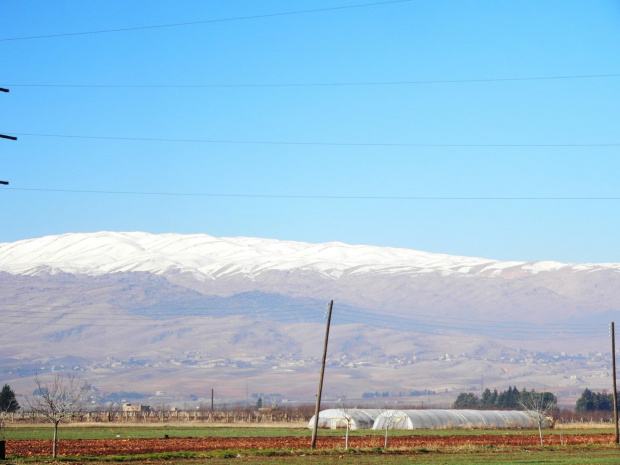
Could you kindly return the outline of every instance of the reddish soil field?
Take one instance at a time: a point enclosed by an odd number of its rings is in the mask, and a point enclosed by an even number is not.
[[[125,454],[140,454],[154,452],[166,452],[256,449],[308,449],[311,441],[307,438],[279,437],[275,438],[179,438],[157,439],[116,439],[94,440],[63,440],[58,442],[58,456],[91,456]],[[438,447],[472,445],[521,446],[536,446],[540,443],[537,435],[495,435],[417,436],[389,437],[389,448],[403,448]],[[6,446],[7,455],[14,454],[24,457],[43,456],[51,456],[52,441],[7,441]],[[614,438],[611,434],[567,434],[562,436],[562,444],[567,445],[592,444],[607,444],[612,442]],[[353,448],[362,448],[383,447],[384,439],[381,435],[380,436],[350,437],[349,446]],[[344,437],[318,437],[317,448],[328,449],[344,447]],[[545,445],[560,445],[560,435],[544,436]]]

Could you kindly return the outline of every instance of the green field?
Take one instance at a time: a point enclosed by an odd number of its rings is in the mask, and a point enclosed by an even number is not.
[[[444,464],[449,465],[472,464],[500,465],[509,463],[514,464],[571,464],[575,465],[608,464],[618,464],[620,459],[620,451],[616,449],[594,448],[580,451],[570,450],[514,451],[510,452],[475,450],[465,452],[453,451],[415,451],[408,453],[334,453],[327,455],[292,455],[276,457],[272,456],[247,456],[223,458],[216,458],[188,460],[169,459],[166,463],[172,463],[180,465],[196,465],[200,464],[221,465],[234,463],[275,465],[280,464],[306,465],[310,464],[395,465],[422,464]]]
[[[479,448],[432,450],[425,449],[402,451],[334,451],[324,452],[298,451],[293,453],[270,451],[233,451],[209,453],[182,453],[152,454],[145,456],[87,457],[59,458],[52,462],[49,458],[27,459],[9,459],[4,462],[8,465],[28,464],[33,465],[56,463],[74,463],[94,465],[134,464],[139,465],[153,464],[184,465],[279,464],[308,465],[313,464],[394,465],[417,464],[485,464],[489,465],[512,464],[567,464],[600,465],[620,463],[620,449],[614,446],[587,446],[589,447],[552,449],[546,448],[534,448],[514,450],[502,448],[494,450]]]
[[[311,437],[311,430],[307,428],[265,427],[260,428],[246,427],[188,427],[157,425],[129,426],[107,426],[69,427],[61,425],[59,429],[59,439],[94,439],[127,438],[160,438],[166,435],[174,437]],[[442,436],[475,435],[479,434],[492,435],[538,435],[537,430],[500,430],[460,429],[456,430],[430,429],[422,430],[389,430],[389,436],[433,435]],[[4,438],[8,440],[29,440],[51,439],[53,426],[20,427],[8,427],[3,430]],[[543,435],[558,435],[606,433],[613,434],[614,429],[604,429],[544,430]],[[350,431],[350,436],[384,435],[384,431],[366,430]],[[344,430],[319,430],[319,436],[344,436]]]

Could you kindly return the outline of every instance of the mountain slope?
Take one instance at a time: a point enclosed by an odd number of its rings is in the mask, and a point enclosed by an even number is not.
[[[505,262],[481,258],[460,257],[403,249],[335,243],[316,244],[253,238],[218,238],[203,234],[194,235],[102,232],[51,236],[0,245],[0,270],[15,275],[62,274],[96,276],[114,273],[142,272],[165,277],[169,282],[204,295],[228,296],[249,291],[256,291],[325,300],[335,299],[342,303],[389,312],[407,310],[451,316],[466,314],[493,315],[505,319],[545,322],[555,321],[559,317],[584,318],[590,315],[603,315],[618,309],[620,298],[620,264],[565,264],[557,262]]]
[[[206,235],[196,235],[99,232],[45,237],[0,245],[0,304],[8,330],[0,343],[0,382],[9,382],[23,392],[32,392],[28,383],[36,372],[81,371],[102,390],[204,392],[206,380],[226,389],[230,397],[243,397],[242,379],[249,380],[259,389],[274,389],[289,396],[312,397],[324,330],[323,317],[326,301],[335,300],[329,357],[331,395],[361,391],[445,389],[448,393],[475,385],[482,370],[487,384],[501,388],[516,384],[574,387],[605,385],[609,370],[605,359],[592,361],[586,351],[603,352],[608,342],[606,326],[620,310],[620,264],[565,264],[554,262],[505,262],[480,258],[459,257],[401,249],[333,243],[319,244],[249,238],[217,238]]]

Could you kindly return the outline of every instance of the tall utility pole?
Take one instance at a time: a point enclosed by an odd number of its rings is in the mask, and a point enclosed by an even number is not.
[[[2,138],[12,140],[17,140],[17,137],[0,134],[0,138]],[[9,89],[4,88],[0,88],[0,92],[3,92],[8,93],[9,91]],[[7,181],[0,181],[0,184],[3,185],[7,185],[10,183]]]
[[[319,416],[320,406],[325,368],[327,351],[329,334],[331,318],[333,306],[333,300],[331,300],[329,305],[325,338],[324,347],[320,377],[315,410],[313,434],[312,433],[311,449],[315,449],[316,447],[317,434],[318,430]]]
[[[613,389],[614,414],[615,428],[615,442],[617,445],[620,441],[620,434],[618,420],[618,403],[617,394],[616,373],[615,350],[615,335],[614,322],[610,322],[610,333],[612,344],[612,367]]]

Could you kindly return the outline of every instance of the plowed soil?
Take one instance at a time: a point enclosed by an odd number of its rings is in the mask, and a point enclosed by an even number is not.
[[[156,452],[167,452],[266,449],[308,449],[310,445],[310,438],[277,437],[273,438],[173,438],[151,439],[111,439],[89,440],[61,440],[58,444],[58,456],[99,456],[123,454],[142,454]],[[520,446],[539,446],[539,438],[535,435],[488,435],[431,436],[411,436],[389,437],[388,444],[390,448],[431,448],[470,445]],[[566,434],[562,436],[555,434],[543,437],[545,445],[561,445],[609,444],[615,438],[610,434]],[[13,454],[24,457],[43,456],[52,456],[52,441],[7,441],[6,446],[7,455]],[[385,439],[381,436],[349,437],[349,448],[364,448],[383,447]],[[325,449],[344,448],[344,437],[318,437],[317,448]]]

